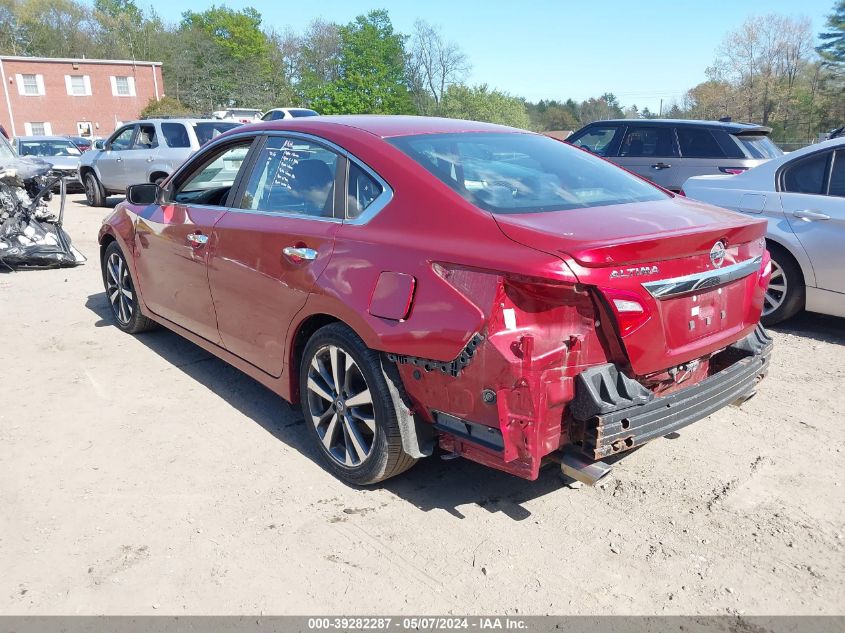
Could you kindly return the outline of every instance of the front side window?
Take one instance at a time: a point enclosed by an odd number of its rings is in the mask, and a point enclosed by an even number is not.
[[[278,110],[270,111],[263,115],[262,120],[265,121],[271,121],[278,120],[284,118],[284,113]]]
[[[668,127],[629,127],[623,140],[619,155],[623,157],[669,157],[675,155],[672,133],[672,129]]]
[[[185,204],[223,206],[236,179],[249,150],[253,139],[248,139],[220,149],[210,155],[206,155],[201,159],[197,169],[190,174],[185,182],[179,185],[173,198],[175,202]]]
[[[168,147],[175,148],[190,148],[190,138],[187,129],[183,123],[161,123],[162,134]]]
[[[574,138],[566,140],[571,144],[577,147],[581,147],[601,156],[608,156],[614,139],[620,131],[620,128],[615,126],[594,126]]]
[[[138,133],[132,149],[151,149],[158,146],[157,136],[155,126],[152,124],[141,124],[138,129]]]
[[[274,136],[269,138],[257,159],[241,202],[241,208],[259,211],[300,214],[315,217],[334,217],[334,186],[338,156],[330,150],[309,141]]]
[[[829,160],[833,152],[821,152],[790,165],[785,170],[783,174],[783,190],[787,192],[821,195],[824,191],[824,184]]]
[[[724,158],[725,154],[711,132],[707,128],[693,127],[686,127],[682,126],[677,129],[678,142],[681,156],[688,158]]]
[[[831,172],[830,182],[828,191],[829,195],[834,196],[845,197],[845,150],[838,150],[835,154],[835,158],[833,168]]]
[[[355,162],[350,162],[349,168],[347,194],[347,218],[354,219],[360,216],[366,208],[370,206],[374,200],[380,196],[383,191],[383,187],[373,178],[359,166]]]
[[[665,200],[669,195],[646,182],[603,160],[548,137],[524,133],[459,133],[410,136],[390,139],[393,144],[473,204],[488,211],[501,214],[547,212],[638,202]]]
[[[117,132],[109,141],[109,149],[115,151],[121,151],[129,149],[132,143],[134,128],[132,125]]]

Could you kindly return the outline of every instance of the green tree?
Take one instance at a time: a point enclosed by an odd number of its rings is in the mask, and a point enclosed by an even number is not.
[[[381,9],[358,17],[351,23],[339,29],[340,43],[336,79],[320,86],[309,86],[306,95],[312,107],[326,114],[365,113],[398,114],[414,112],[405,71],[404,36],[395,32],[387,12]]]
[[[833,8],[833,12],[827,16],[826,25],[827,29],[818,36],[821,43],[817,50],[826,63],[841,70],[845,69],[845,0],[838,0]]]
[[[448,87],[442,100],[441,106],[443,115],[452,118],[477,120],[523,128],[530,128],[530,121],[524,100],[494,89],[490,89],[486,84],[475,86],[469,86],[457,84]]]
[[[249,7],[236,11],[224,6],[214,6],[200,13],[189,11],[183,12],[182,28],[196,28],[210,36],[229,56],[238,61],[254,61],[266,55],[268,51],[267,37],[261,29],[261,15],[256,9]]]

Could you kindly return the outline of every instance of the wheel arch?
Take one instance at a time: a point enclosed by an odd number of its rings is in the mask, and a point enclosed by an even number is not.
[[[150,172],[148,181],[151,183],[155,183],[159,178],[165,178],[169,177],[170,173],[160,168],[155,168]]]
[[[384,376],[393,399],[398,404],[396,413],[404,452],[414,458],[421,458],[432,454],[436,441],[436,434],[432,425],[423,422],[415,415],[398,371],[393,363],[386,362],[383,356],[382,365]],[[290,339],[288,364],[288,381],[287,386],[290,391],[290,403],[300,403],[299,368],[306,345],[315,332],[327,325],[338,323],[347,327],[366,343],[366,338],[350,324],[337,316],[323,312],[309,314],[297,324]]]
[[[796,254],[789,244],[784,243],[784,241],[772,238],[768,236],[766,238],[767,248],[772,245],[781,250],[795,263],[801,275],[804,286],[810,285],[812,284],[808,284],[808,279],[814,279],[811,266],[808,260],[805,265]],[[808,270],[805,268],[810,266],[809,271],[810,274],[808,278]]]

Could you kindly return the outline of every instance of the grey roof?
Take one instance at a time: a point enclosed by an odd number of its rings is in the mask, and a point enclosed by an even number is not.
[[[704,127],[714,129],[720,129],[729,132],[748,132],[757,131],[767,133],[771,132],[771,128],[756,124],[734,121],[727,122],[707,120],[679,119],[610,119],[606,120],[595,121],[588,125],[600,123],[628,124],[635,123],[653,126],[665,126],[688,125]]]

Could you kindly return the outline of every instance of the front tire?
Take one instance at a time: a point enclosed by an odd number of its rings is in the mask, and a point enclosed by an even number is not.
[[[105,201],[106,197],[105,192],[95,173],[90,171],[83,177],[83,184],[87,203],[93,207],[100,207],[105,206]]]
[[[116,325],[125,332],[132,334],[143,332],[154,328],[156,323],[141,313],[134,282],[131,276],[127,262],[117,242],[112,241],[105,250],[102,266],[103,279],[106,295]]]
[[[339,478],[354,485],[373,484],[399,474],[412,466],[417,461],[404,452],[397,416],[397,406],[387,385],[380,354],[368,348],[351,329],[338,322],[319,329],[305,346],[300,369],[300,392],[302,408],[306,423],[317,443],[321,455],[329,470]]]
[[[768,244],[767,247],[771,256],[772,276],[764,298],[764,306],[761,321],[765,326],[775,325],[792,317],[804,308],[806,294],[803,276],[797,263],[786,250],[776,244]]]

